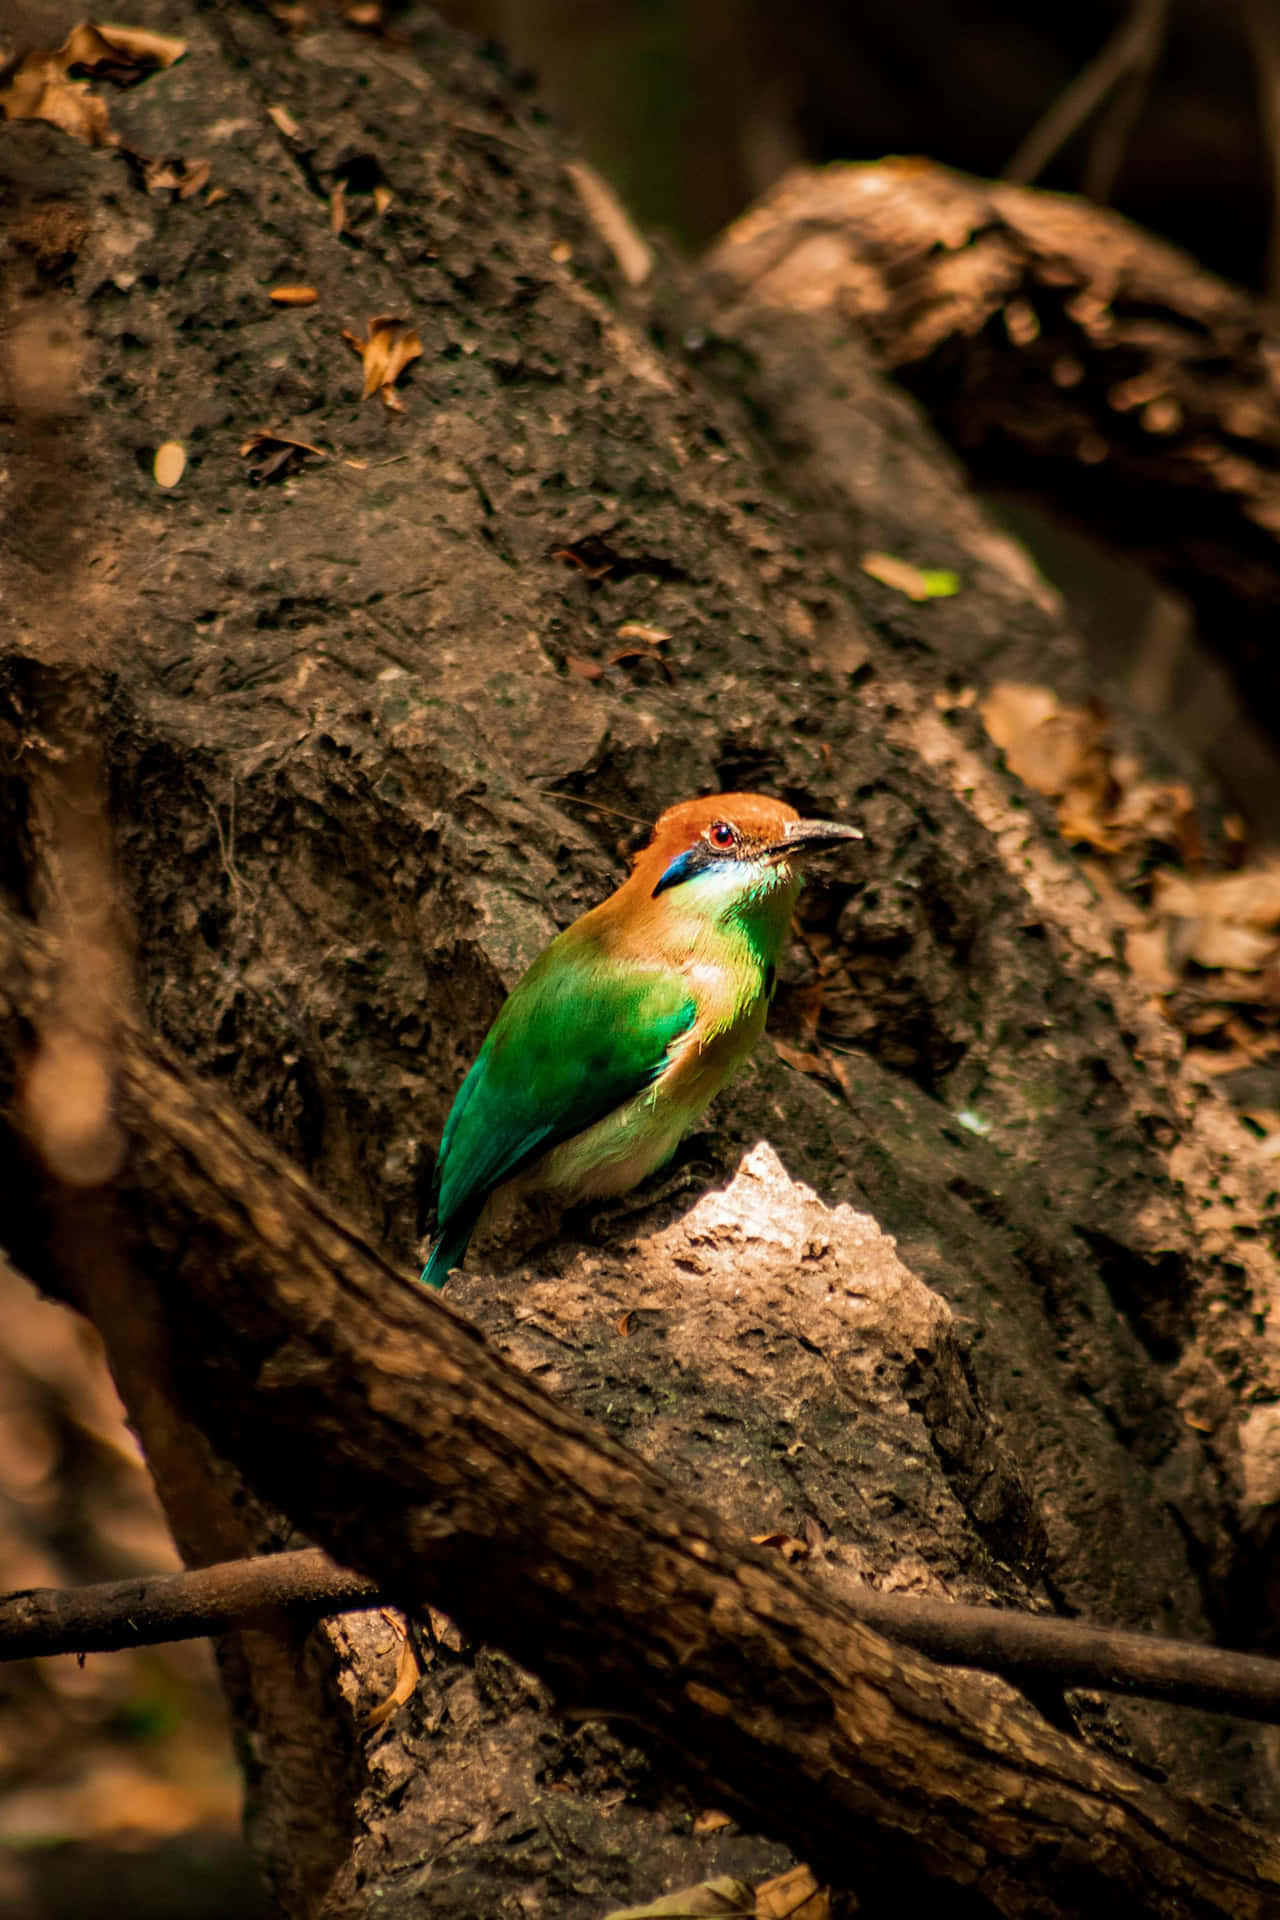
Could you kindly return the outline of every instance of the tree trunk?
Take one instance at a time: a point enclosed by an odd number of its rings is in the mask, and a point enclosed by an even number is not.
[[[852,355],[797,326],[771,364],[720,339],[696,288],[625,294],[539,119],[501,70],[417,13],[384,42],[328,26],[291,43],[254,12],[217,7],[139,16],[185,32],[187,60],[109,104],[129,148],[211,161],[202,193],[145,195],[126,159],[25,122],[0,127],[11,196],[9,298],[74,298],[91,342],[92,404],[51,432],[63,482],[52,496],[14,450],[20,519],[0,680],[0,883],[29,910],[59,855],[28,785],[66,687],[88,673],[140,997],[157,1028],[408,1272],[417,1258],[440,1122],[500,996],[554,929],[609,889],[639,821],[693,790],[757,786],[867,830],[861,871],[834,870],[807,895],[807,934],[835,957],[825,1001],[846,1047],[803,1072],[766,1045],[718,1107],[701,1151],[725,1180],[761,1137],[832,1207],[852,1203],[899,1247],[750,1166],[692,1241],[644,1213],[502,1271],[477,1257],[448,1299],[523,1368],[730,1522],[804,1559],[812,1607],[853,1576],[969,1599],[1007,1599],[1207,1637],[1256,1631],[1250,1597],[1268,1577],[1277,1365],[1268,1190],[1248,1137],[1210,1091],[1181,1072],[1178,1041],[1127,980],[1088,884],[951,690],[1027,665],[1087,687],[1075,640],[1018,549],[990,528],[911,410]],[[395,1636],[377,1619],[315,1630],[302,1652],[248,1635],[226,1651],[260,1845],[288,1911],[591,1915],[711,1872],[763,1873],[784,1863],[772,1840],[690,1830],[689,1763],[636,1752],[629,1728],[556,1720],[538,1683],[445,1628],[426,1679],[388,1726],[368,1730],[359,1714],[391,1689]],[[270,1317],[224,1347],[206,1235],[125,1247],[112,1200],[102,1215],[62,1215],[182,1549],[197,1563],[295,1538],[239,1477],[307,1528],[325,1517],[315,1483],[361,1470],[336,1425],[278,1459],[219,1427],[217,1392],[194,1387],[199,1352],[273,1368]],[[1188,1790],[1273,1818],[1280,1780],[1254,1729],[1074,1695],[1044,1708]],[[859,554],[927,521],[931,563],[962,558],[963,592],[916,608],[859,572]],[[341,339],[383,314],[411,320],[424,348],[386,407]],[[792,399],[817,392],[862,477],[856,512],[804,437]],[[803,1228],[867,1274],[865,1301],[807,1287],[792,1239]],[[257,487],[238,447],[267,427],[323,449]],[[201,1278],[203,1326],[174,1344],[165,1265]],[[518,1609],[472,1594],[474,1624],[531,1661]],[[779,999],[795,1033],[813,999],[798,946]],[[406,1374],[425,1315],[386,1283]],[[151,459],[165,440],[188,453],[178,486],[158,488]],[[935,1868],[962,1830],[935,1819],[915,1867]],[[363,1521],[407,1524],[381,1482],[366,1495]],[[69,1262],[13,1224],[37,1278]],[[76,534],[74,619],[50,594]],[[313,285],[313,307],[273,306],[272,286]],[[578,1600],[583,1635],[608,1628],[588,1598]]]

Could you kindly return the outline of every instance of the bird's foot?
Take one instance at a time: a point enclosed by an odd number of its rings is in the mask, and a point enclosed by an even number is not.
[[[624,1194],[592,1206],[574,1209],[566,1224],[571,1224],[583,1239],[594,1240],[616,1237],[620,1229],[629,1221],[650,1215],[689,1194],[701,1194],[714,1184],[722,1169],[709,1153],[707,1136],[700,1135],[681,1145],[673,1159],[637,1187]]]

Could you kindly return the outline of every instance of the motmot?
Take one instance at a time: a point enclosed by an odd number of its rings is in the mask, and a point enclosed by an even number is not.
[[[437,1237],[421,1279],[438,1289],[461,1259],[490,1198],[502,1188],[517,1196],[537,1190],[563,1205],[622,1194],[660,1167],[758,1040],[773,993],[777,967],[802,881],[797,861],[816,850],[863,838],[856,827],[803,817],[781,800],[751,793],[727,793],[685,801],[663,811],[623,885],[559,934],[530,966],[499,1011],[448,1114],[437,1161]]]

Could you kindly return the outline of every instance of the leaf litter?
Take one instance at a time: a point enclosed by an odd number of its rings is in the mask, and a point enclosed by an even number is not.
[[[117,148],[128,161],[147,194],[171,193],[180,200],[192,197],[208,182],[209,162],[174,156],[152,156],[130,148],[111,126],[107,104],[93,86],[98,81],[124,89],[172,66],[187,53],[186,41],[143,28],[85,21],[75,25],[59,48],[30,50],[10,60],[0,71],[0,114],[7,120],[42,120],[93,147]]]
[[[978,706],[985,726],[1013,773],[1052,803],[1063,835],[1084,852],[1084,865],[1120,937],[1127,963],[1135,978],[1187,1038],[1189,1060],[1215,1077],[1265,1067],[1264,1083],[1275,1088],[1250,1103],[1236,1099],[1267,1151],[1280,1153],[1280,854],[1246,855],[1243,825],[1227,819],[1224,848],[1213,854],[1205,844],[1191,787],[1186,781],[1152,779],[1138,757],[1116,746],[1106,708],[1098,701],[1072,706],[1044,685],[1005,681],[994,686]]]

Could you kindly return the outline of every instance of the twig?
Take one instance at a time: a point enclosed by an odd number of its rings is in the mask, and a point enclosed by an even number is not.
[[[247,1627],[278,1624],[281,1614],[316,1619],[342,1611],[373,1608],[386,1604],[371,1580],[339,1567],[318,1549],[304,1549],[246,1560],[225,1562],[189,1572],[117,1581],[68,1590],[32,1589],[0,1598],[0,1661],[70,1652],[83,1654],[199,1637]]]
[[[653,263],[652,250],[636,229],[619,198],[607,181],[584,161],[573,161],[566,164],[566,170],[592,223],[613,252],[620,271],[629,286],[635,287],[643,284],[649,276]]]
[[[967,1666],[998,1673],[1016,1683],[1046,1683],[1128,1693],[1259,1720],[1280,1721],[1280,1661],[1094,1624],[865,1589],[850,1597],[855,1613],[887,1638],[913,1646],[943,1664]],[[53,1654],[102,1652],[271,1624],[285,1614],[295,1621],[390,1605],[373,1581],[338,1566],[319,1549],[302,1549],[170,1575],[121,1581],[69,1590],[34,1589],[0,1598],[0,1662]]]
[[[1134,16],[1130,67],[1117,83],[1112,98],[1094,136],[1082,175],[1082,189],[1086,197],[1101,205],[1109,201],[1132,134],[1144,104],[1164,42],[1169,0],[1137,0]]]
[[[1060,149],[1123,81],[1130,81],[1130,91],[1099,144],[1098,171],[1109,186],[1162,45],[1168,0],[1135,0],[1129,14],[1093,59],[1087,64],[1028,133],[1004,170],[1005,180],[1024,185],[1035,181]]]

